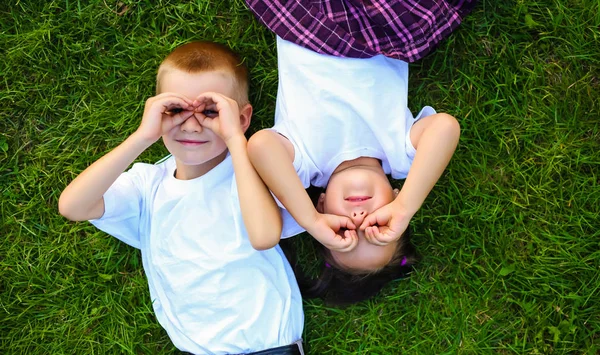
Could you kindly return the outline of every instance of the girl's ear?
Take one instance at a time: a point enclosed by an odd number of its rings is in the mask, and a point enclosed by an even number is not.
[[[324,213],[324,207],[325,193],[321,193],[318,198],[317,202],[316,207],[317,212],[322,213]]]
[[[398,190],[400,189],[394,188],[393,191],[393,199],[395,199],[398,195],[400,191]]]
[[[253,110],[252,106],[249,103],[240,109],[240,124],[243,131],[244,133],[248,129],[251,121],[252,112]]]

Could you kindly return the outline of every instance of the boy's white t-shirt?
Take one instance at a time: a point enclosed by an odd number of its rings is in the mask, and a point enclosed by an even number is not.
[[[408,78],[408,63],[380,55],[367,59],[343,58],[317,53],[277,37],[277,48],[279,77],[274,130],[289,139],[295,150],[294,166],[305,188],[310,185],[325,187],[334,171],[342,162],[364,156],[381,160],[384,172],[396,179],[406,178],[416,151],[410,140],[410,129],[418,119],[436,113],[434,109],[426,105],[415,119],[407,106]]]
[[[105,213],[100,219],[89,221],[99,228],[140,250],[156,317],[178,349],[196,354],[224,354],[249,352],[290,344],[301,338],[304,320],[301,297],[293,272],[279,246],[265,251],[257,251],[251,246],[242,219],[231,158],[229,155],[223,162],[201,177],[191,180],[174,179],[175,162],[173,157],[157,165],[137,163],[127,172],[123,173],[104,195]],[[303,232],[287,212],[282,211],[284,222],[283,238]]]

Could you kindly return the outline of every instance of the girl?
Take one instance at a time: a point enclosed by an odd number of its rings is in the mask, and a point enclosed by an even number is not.
[[[459,24],[462,17],[472,9],[474,2],[460,1],[454,6],[444,1],[375,1],[362,3],[346,0],[313,2],[307,6],[297,1],[285,1],[277,4],[254,1],[247,2],[258,17],[277,34],[279,82],[274,127],[257,133],[250,139],[248,153],[257,171],[280,202],[305,229],[324,246],[325,267],[322,276],[306,295],[326,297],[339,303],[359,301],[375,294],[386,282],[404,275],[415,261],[415,255],[406,232],[410,220],[419,208],[449,162],[458,142],[460,128],[455,118],[426,106],[415,118],[407,106],[408,61],[416,60],[428,53]],[[325,189],[314,206],[305,190],[310,184]],[[401,191],[393,190],[386,175],[396,179],[406,179]],[[274,244],[279,240],[271,240],[260,245]]]

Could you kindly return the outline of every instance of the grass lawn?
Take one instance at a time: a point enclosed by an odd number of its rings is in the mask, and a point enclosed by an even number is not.
[[[423,259],[410,278],[389,284],[377,298],[345,309],[328,307],[320,301],[305,301],[305,341],[310,354],[492,354],[600,354],[600,99],[600,2],[596,0],[563,0],[503,1],[483,0],[458,31],[435,52],[411,67],[409,104],[414,113],[427,104],[458,117],[463,135],[450,166],[414,219],[415,241]],[[57,201],[61,191],[79,172],[125,139],[139,124],[145,99],[154,94],[155,71],[160,60],[177,45],[195,39],[212,39],[228,44],[244,56],[252,72],[253,130],[272,125],[277,79],[274,35],[257,23],[241,1],[105,0],[6,0],[0,6],[0,354],[133,354],[178,353],[154,317],[139,252],[85,223],[71,223],[57,213]],[[167,153],[159,143],[138,159],[152,163]]]

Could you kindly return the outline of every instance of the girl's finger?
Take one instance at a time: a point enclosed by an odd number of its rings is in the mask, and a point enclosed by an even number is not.
[[[356,225],[354,224],[350,218],[346,217],[339,216],[340,218],[340,224],[341,228],[352,229],[356,229]]]
[[[373,226],[371,232],[372,230],[372,236],[373,244],[381,246],[384,246],[388,244],[388,243],[384,241],[382,237],[383,235],[381,230],[377,226]]]
[[[372,239],[373,241],[372,230],[371,232],[371,227],[367,227],[364,231],[365,237],[369,243],[373,244]]]
[[[370,214],[368,215],[367,215],[360,226],[361,231],[362,230],[367,230],[365,229],[377,223],[377,216],[374,214]]]
[[[344,232],[346,238],[351,240],[350,249],[347,251],[349,251],[355,248],[358,243],[358,236],[356,232],[356,230],[346,230],[345,233]]]

